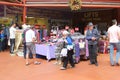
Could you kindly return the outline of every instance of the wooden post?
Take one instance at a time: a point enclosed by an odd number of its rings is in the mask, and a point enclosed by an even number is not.
[[[26,5],[26,0],[23,0],[24,7],[23,8],[23,23],[26,23],[26,17],[27,15],[26,10],[27,10],[26,7],[25,3]]]

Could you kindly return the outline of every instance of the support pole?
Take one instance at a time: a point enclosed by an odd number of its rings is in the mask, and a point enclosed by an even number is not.
[[[24,7],[23,8],[23,23],[26,23],[26,18],[27,14],[26,11],[27,9],[25,5],[26,4],[26,0],[23,0]]]
[[[26,7],[24,5],[23,10],[23,23],[26,23],[26,15],[27,17],[26,12]]]

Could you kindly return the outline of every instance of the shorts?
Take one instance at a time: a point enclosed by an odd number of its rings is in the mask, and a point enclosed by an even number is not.
[[[30,53],[31,51],[32,54],[36,54],[35,48],[35,44],[34,44],[31,42],[26,42],[26,51],[27,49],[26,53]]]

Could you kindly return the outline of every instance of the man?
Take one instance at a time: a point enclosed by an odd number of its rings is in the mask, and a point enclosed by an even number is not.
[[[24,44],[23,50],[24,54],[24,58],[26,58],[26,53],[27,51],[26,44],[25,40],[26,42],[25,36],[26,32],[30,29],[30,25],[26,25],[24,24],[23,26],[24,30],[22,36],[23,34],[23,46]],[[30,53],[29,56],[29,58],[33,58],[32,53]]]
[[[13,24],[10,28],[9,30],[10,34],[10,38],[9,36],[10,40],[10,55],[12,56],[16,55],[14,53],[15,44],[15,40],[16,28],[15,29],[16,25],[17,24]]]
[[[29,57],[30,51],[33,55],[34,60],[36,57],[35,44],[36,41],[35,32],[34,32],[32,27],[30,27],[30,28],[27,32],[26,30],[25,36],[26,42],[25,40],[26,44],[27,51],[26,54],[26,65],[29,65]],[[41,63],[35,60],[34,63],[35,64],[39,64]]]
[[[98,66],[97,57],[97,45],[99,37],[99,33],[98,33],[97,29],[94,29],[94,26],[92,22],[90,22],[88,23],[88,27],[89,29],[87,30],[86,37],[87,41],[88,39],[88,46],[89,52],[90,64],[96,64],[94,65]]]
[[[118,49],[117,50],[116,57],[116,64],[118,67],[119,65],[118,60],[119,62],[120,48],[119,43],[120,33],[120,29],[117,25],[117,20],[113,19],[115,20],[112,20],[112,24],[114,24],[112,26],[108,28],[108,35],[110,46],[110,60],[111,66],[114,66],[115,65],[114,62],[113,58],[114,48]]]

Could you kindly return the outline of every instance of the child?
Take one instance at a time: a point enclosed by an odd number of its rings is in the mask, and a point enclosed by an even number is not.
[[[86,51],[85,40],[81,39],[80,40],[79,45],[80,51],[80,55],[83,55],[85,60],[86,58]]]
[[[3,32],[3,29],[1,29],[0,32],[0,51],[4,51],[5,47],[5,43],[4,42],[5,36]]]
[[[108,38],[107,36],[104,43],[105,45],[104,44],[105,48],[104,46],[104,51],[105,55],[107,53],[109,53],[109,43]]]

